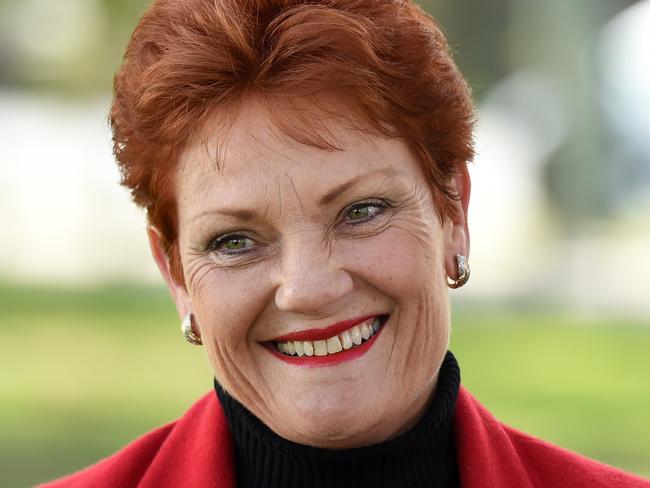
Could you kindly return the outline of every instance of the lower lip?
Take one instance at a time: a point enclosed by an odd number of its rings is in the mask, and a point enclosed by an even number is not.
[[[372,346],[377,338],[383,330],[383,325],[371,338],[360,345],[334,354],[330,354],[323,356],[292,356],[281,353],[274,344],[268,344],[264,347],[278,358],[286,363],[296,366],[310,368],[315,367],[332,366],[347,361],[357,359],[364,355]]]

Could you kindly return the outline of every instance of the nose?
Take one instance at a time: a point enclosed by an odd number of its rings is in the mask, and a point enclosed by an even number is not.
[[[276,306],[281,310],[309,314],[325,314],[328,306],[350,293],[353,287],[352,277],[341,265],[341,261],[321,236],[295,235],[284,241],[282,252],[282,261],[275,298]]]

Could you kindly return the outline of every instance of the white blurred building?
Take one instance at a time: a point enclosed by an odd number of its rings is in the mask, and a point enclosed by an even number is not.
[[[471,169],[473,183],[470,215],[472,279],[458,296],[473,298],[507,299],[514,297],[535,298],[588,310],[613,309],[650,315],[650,165],[646,166],[648,179],[628,195],[620,194],[621,207],[618,219],[599,222],[568,239],[557,230],[541,182],[541,170],[549,155],[567,138],[573,120],[555,85],[559,82],[533,68],[515,73],[494,87],[481,106],[477,138],[477,158]],[[0,93],[0,217],[3,223],[0,239],[0,279],[21,282],[79,283],[124,279],[161,284],[146,243],[144,215],[131,203],[127,192],[118,185],[119,175],[111,154],[110,135],[107,123],[108,99],[76,104],[41,95],[7,91]],[[625,11],[607,26],[598,44],[604,73],[624,73],[619,77],[604,76],[603,99],[608,100],[608,113],[623,145],[636,148],[643,157],[650,158],[650,61],[646,49],[650,44],[650,0],[645,0]]]

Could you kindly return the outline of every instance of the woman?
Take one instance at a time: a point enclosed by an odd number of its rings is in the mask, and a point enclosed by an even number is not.
[[[518,486],[650,486],[647,482],[539,441],[500,424],[460,386],[459,366],[448,349],[450,321],[447,287],[460,287],[469,279],[467,209],[471,189],[466,164],[472,157],[473,108],[468,87],[451,59],[445,40],[435,23],[414,4],[396,0],[166,0],[154,2],[135,30],[115,82],[115,97],[111,115],[115,151],[125,184],[148,214],[151,250],[175,302],[187,341],[204,347],[215,375],[215,391],[199,401],[180,420],[154,431],[96,465],[47,486],[231,487],[376,486],[503,487]]]

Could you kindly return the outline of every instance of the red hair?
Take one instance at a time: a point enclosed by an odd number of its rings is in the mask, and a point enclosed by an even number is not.
[[[456,218],[456,196],[449,181],[473,156],[472,133],[474,114],[469,88],[451,58],[447,42],[434,20],[416,5],[404,0],[157,0],[143,15],[129,42],[121,69],[114,78],[114,98],[110,116],[114,149],[124,185],[129,188],[136,203],[147,210],[149,222],[161,231],[175,279],[182,283],[182,270],[179,252],[175,191],[175,169],[180,152],[213,113],[236,115],[237,105],[252,95],[276,107],[274,119],[281,130],[298,141],[335,150],[336,145],[327,140],[316,116],[297,109],[299,103],[327,94],[347,103],[321,108],[346,121],[361,121],[367,129],[386,136],[403,138],[419,160],[433,192],[440,218]],[[280,112],[277,108],[294,106]]]

